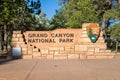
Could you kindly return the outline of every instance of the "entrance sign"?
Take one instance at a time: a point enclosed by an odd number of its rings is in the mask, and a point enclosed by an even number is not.
[[[57,30],[49,31],[26,31],[25,36],[25,37],[27,44],[35,45],[36,46],[40,48],[47,48],[49,46],[74,46],[72,45],[76,44],[80,42],[81,33],[81,29],[55,29]]]
[[[58,29],[51,31],[28,31],[21,33],[21,31],[13,31],[12,40],[11,45],[13,49],[13,54],[16,53],[14,54],[20,55],[20,50],[21,52],[21,57],[24,59],[50,59],[54,60],[59,59],[68,59],[66,60],[73,59],[111,59],[115,56],[114,55],[110,50],[107,50],[107,47],[105,42],[104,41],[103,35],[102,31],[100,34],[100,28],[97,23],[86,23],[84,24],[83,24],[81,29]],[[18,47],[20,48],[22,49],[18,49]]]

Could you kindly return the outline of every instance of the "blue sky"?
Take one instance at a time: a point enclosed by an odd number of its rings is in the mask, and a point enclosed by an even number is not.
[[[41,0],[41,10],[47,15],[48,19],[51,19],[54,14],[55,14],[55,10],[60,8],[60,6],[58,4],[58,0]]]

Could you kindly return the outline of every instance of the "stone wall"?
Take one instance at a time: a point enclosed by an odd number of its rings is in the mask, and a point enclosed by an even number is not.
[[[12,42],[11,42],[13,47],[21,47],[22,49],[22,58],[25,59],[53,59],[51,60],[64,59],[68,60],[71,59],[112,59],[114,57],[114,53],[111,52],[111,50],[107,50],[107,47],[103,37],[103,33],[101,32],[99,37],[96,43],[92,43],[88,37],[87,35],[86,28],[90,23],[86,23],[88,24],[83,24],[83,25],[82,29],[60,29],[52,31],[27,31],[22,34],[20,31],[13,31],[13,35]],[[40,39],[43,38],[45,39],[50,38],[55,40],[55,42],[42,43],[40,42],[28,42],[28,39],[33,39],[32,35],[28,35],[31,33],[43,33],[47,34],[47,37],[45,37],[45,34],[42,38],[39,34],[37,37],[34,36],[34,38],[38,39],[38,36],[39,36]],[[63,42],[63,43],[58,40],[59,39],[62,38],[55,37],[50,37],[51,33],[72,33],[74,34],[74,38],[73,36],[62,37],[63,40],[64,39],[73,39],[73,42]]]

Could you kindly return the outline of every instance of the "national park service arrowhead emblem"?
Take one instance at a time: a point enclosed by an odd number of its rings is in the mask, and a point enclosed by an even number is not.
[[[91,24],[86,27],[87,34],[89,38],[91,41],[91,42],[95,43],[98,39],[100,34],[100,26],[99,28],[98,24],[94,23]]]

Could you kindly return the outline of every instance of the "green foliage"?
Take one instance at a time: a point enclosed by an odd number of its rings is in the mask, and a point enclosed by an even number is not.
[[[111,0],[93,0],[93,4],[95,9],[97,13],[99,18],[102,18],[105,11],[109,10],[110,8],[111,10]]]
[[[107,44],[108,48],[110,48],[112,50],[116,50],[116,44],[117,46],[116,41],[116,40],[120,39],[120,24],[117,24],[111,27],[108,27],[107,32],[109,35],[108,39],[107,40]]]
[[[43,12],[41,12],[41,13],[38,17],[41,25],[40,30],[49,30],[50,27],[48,18],[47,18],[45,13]]]
[[[37,15],[39,15],[41,12],[40,6],[41,8],[40,0],[25,0],[29,9],[29,12],[33,13]]]
[[[120,38],[120,24],[117,24],[112,27],[109,27],[108,29],[108,33],[109,33],[111,38],[114,39]]]
[[[111,9],[105,12],[104,14],[104,18],[108,19],[106,20],[111,19],[120,19],[120,4],[118,4],[118,8],[116,9]]]
[[[1,7],[0,12],[0,17],[1,15],[0,20],[0,25],[3,25],[11,21],[14,16],[13,14],[15,14],[17,10],[16,10],[11,7],[15,7],[15,5],[13,5],[13,2],[10,2],[2,1],[2,3],[0,3]],[[8,6],[9,6],[9,7],[8,8]]]
[[[39,30],[37,29],[41,26],[40,25],[39,21],[38,21],[35,14],[40,15],[39,14],[41,13],[40,6],[40,0],[38,0],[35,2],[34,2],[31,0],[27,0],[25,1],[29,2],[30,5],[26,5],[28,4],[23,0],[9,0],[11,1],[4,0],[6,1],[2,0],[4,1],[0,2],[1,7],[0,8],[1,8],[0,11],[0,17],[1,15],[0,20],[0,25],[3,25],[1,26],[2,28],[4,24],[5,26],[6,24],[8,29],[9,28],[11,30],[17,29],[18,30],[24,30],[22,31],[29,30]],[[34,14],[32,13],[36,13]]]
[[[4,44],[1,46],[6,46],[7,48],[8,40],[9,42],[11,38],[11,34],[13,30],[19,30],[23,31],[30,30],[39,30],[40,25],[41,27],[40,22],[36,17],[37,14],[38,16],[41,12],[40,7],[40,0],[37,0],[37,2],[33,2],[33,5],[29,6],[27,4],[24,0],[1,0],[0,3],[0,21],[1,35],[0,35],[2,39],[3,40],[0,40],[1,41],[3,42],[0,42]],[[35,13],[36,14],[33,14],[34,12],[34,8],[36,12]],[[28,0],[30,1],[32,0]],[[33,8],[30,8],[31,7]]]
[[[83,23],[88,23],[93,22],[91,23],[98,22],[98,16],[94,8],[92,3],[94,3],[90,0],[68,0],[67,3],[66,2],[59,11],[59,13],[54,16],[52,20],[53,24],[55,24],[56,27],[60,27],[59,26],[64,28],[64,27],[73,28],[81,28]],[[60,25],[58,26],[56,25]]]
[[[50,21],[50,25],[51,29],[60,28],[65,28],[66,26],[65,22],[66,24],[66,18],[65,20],[64,16],[61,11],[55,11],[57,12]]]

